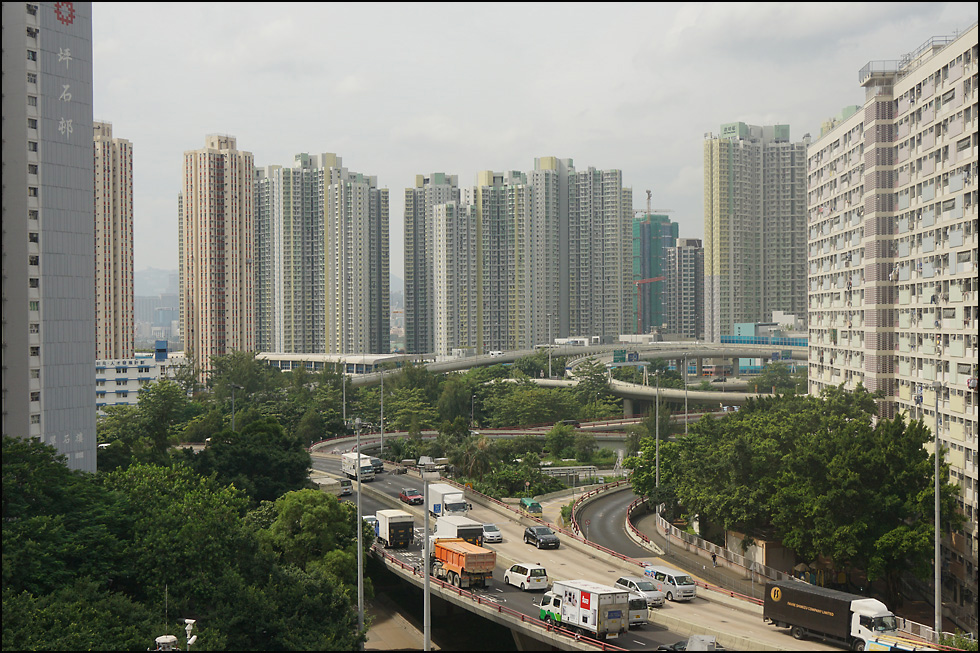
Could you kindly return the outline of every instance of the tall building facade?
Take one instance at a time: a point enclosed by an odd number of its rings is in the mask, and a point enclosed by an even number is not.
[[[949,479],[960,487],[959,504],[967,523],[943,547],[944,604],[976,627],[978,479],[978,339],[977,119],[978,32],[976,24],[957,37],[934,37],[898,61],[871,61],[858,74],[867,96],[861,110],[840,115],[808,150],[809,391],[840,384],[881,392],[879,416],[889,418],[901,413],[935,428],[951,469]]]
[[[700,340],[704,338],[704,248],[700,239],[677,239],[675,245],[666,249],[664,270],[665,282],[664,302],[665,324],[666,333],[689,339]]]
[[[388,190],[377,188],[376,178],[354,173],[343,167],[342,158],[330,152],[316,155],[296,154],[293,167],[271,166],[255,170],[256,240],[256,317],[259,350],[278,353],[388,353],[389,292],[388,269]]]
[[[378,188],[376,177],[350,171],[342,166],[338,156],[335,166],[322,167],[324,190],[324,259],[323,266],[325,286],[325,342],[323,351],[327,353],[364,353],[387,354],[390,350],[389,322],[390,318],[389,261],[389,204],[388,189]]]
[[[533,189],[527,182],[526,175],[518,171],[499,172],[483,171],[478,174],[477,184],[471,193],[476,212],[477,229],[478,321],[478,352],[521,349],[533,346],[532,326],[530,317],[531,271],[533,256],[530,239],[533,209]]]
[[[648,213],[632,219],[632,278],[634,282],[666,276],[666,258],[668,249],[674,247],[678,236],[678,224],[670,220],[668,216]],[[634,318],[632,327],[636,333],[649,333],[652,327],[661,328],[666,327],[666,284],[663,280],[640,284],[634,283],[632,308]]]
[[[129,140],[113,137],[111,124],[106,122],[94,122],[94,192],[96,336],[96,359],[123,359],[133,357],[135,333],[134,312],[133,222],[134,213],[133,192],[133,147]]]
[[[437,205],[434,210],[433,239],[434,246],[433,267],[433,280],[434,346],[432,350],[437,356],[451,356],[455,350],[472,353],[483,353],[478,350],[477,326],[479,313],[477,299],[477,213],[474,205],[454,202]]]
[[[720,135],[712,135],[704,141],[704,217],[706,338],[719,343],[721,335],[731,334],[735,323],[768,322],[774,310],[803,315],[806,311],[805,253],[806,249],[806,186],[805,163],[809,134],[800,142],[791,142],[789,125],[759,127],[738,123],[722,124]]]
[[[443,173],[433,173],[427,176],[417,174],[414,188],[405,188],[404,218],[405,224],[404,253],[405,277],[405,322],[406,352],[421,354],[435,351],[434,323],[436,314],[434,307],[434,260],[436,243],[434,239],[435,207],[441,204],[460,201],[460,193],[457,176]]]
[[[180,321],[186,356],[196,364],[202,375],[211,369],[211,358],[235,351],[255,351],[254,228],[254,162],[252,153],[238,150],[236,138],[224,135],[208,135],[204,149],[184,152],[182,186],[178,202],[180,313]]]
[[[2,286],[3,316],[2,414],[4,435],[37,438],[66,456],[69,468],[92,472],[96,471],[95,398],[95,270],[93,208],[92,3],[12,2],[2,4],[3,51],[2,56],[3,263]]]
[[[603,341],[612,341],[635,327],[630,309],[634,305],[630,299],[633,290],[632,267],[632,189],[623,186],[621,170],[600,170],[590,167],[570,177],[568,229],[569,285],[569,334],[596,337]]]

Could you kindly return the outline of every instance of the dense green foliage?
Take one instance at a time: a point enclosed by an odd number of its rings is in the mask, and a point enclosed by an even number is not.
[[[356,515],[334,497],[308,490],[286,493],[273,504],[264,504],[252,515],[247,514],[248,496],[214,476],[202,477],[183,464],[164,466],[136,462],[110,473],[90,475],[69,471],[54,449],[37,441],[3,437],[3,649],[143,649],[159,634],[181,632],[178,618],[197,618],[198,649],[354,649],[364,637],[357,630],[351,575],[356,545]],[[366,546],[372,542],[369,530],[365,530]]]
[[[930,431],[919,421],[906,424],[902,417],[874,422],[875,398],[862,388],[852,393],[836,388],[825,390],[821,397],[785,396],[752,401],[722,420],[703,419],[671,445],[660,445],[661,475],[660,501],[679,503],[686,515],[698,514],[702,523],[711,523],[754,536],[765,534],[782,542],[807,563],[824,556],[839,568],[855,567],[866,571],[870,579],[885,578],[892,600],[899,600],[898,579],[903,571],[927,574],[932,553],[933,527],[933,458],[924,446],[931,441]],[[652,445],[645,438],[640,459],[634,460],[633,489],[640,494],[654,497]],[[946,482],[941,488],[943,530],[959,527],[955,510],[956,486]]]

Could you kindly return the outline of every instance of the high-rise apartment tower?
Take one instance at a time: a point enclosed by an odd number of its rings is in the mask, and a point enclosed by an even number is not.
[[[113,137],[111,124],[106,122],[94,122],[94,186],[96,339],[96,356],[98,360],[132,358],[134,354],[134,280],[133,257],[133,147],[129,140]]]
[[[721,336],[733,334],[734,323],[769,322],[774,309],[803,316],[806,311],[805,249],[806,245],[805,204],[806,200],[805,149],[809,141],[809,134],[800,142],[791,142],[789,125],[759,127],[738,123],[722,125],[720,135],[712,135],[704,140],[704,226],[706,339],[718,343]]]
[[[899,60],[869,62],[858,74],[866,93],[864,107],[850,108],[828,124],[820,138],[808,149],[809,392],[841,384],[850,390],[859,384],[880,394],[878,416],[888,419],[900,413],[936,429],[950,467],[950,481],[960,486],[959,506],[967,521],[942,547],[944,604],[976,629],[978,534],[978,377],[978,231],[977,227],[978,147],[978,31],[976,23],[958,36],[932,38]]]
[[[435,351],[434,328],[435,315],[434,302],[434,257],[437,244],[434,239],[435,219],[435,207],[441,204],[460,201],[460,193],[457,176],[443,173],[433,173],[429,175],[417,175],[414,188],[405,188],[404,218],[405,224],[404,253],[405,277],[405,332],[407,353],[422,354]]]
[[[6,2],[2,4],[2,159],[3,163],[2,224],[2,338],[4,343],[2,370],[2,434],[37,438],[66,455],[69,468],[96,471],[95,399],[95,240],[93,212],[92,10],[89,2]]]
[[[180,297],[180,325],[186,356],[193,360],[202,374],[210,370],[212,357],[236,351],[255,351],[254,224],[253,194],[255,173],[252,153],[238,150],[235,137],[222,135],[208,135],[205,148],[184,152],[182,188],[178,201]]]

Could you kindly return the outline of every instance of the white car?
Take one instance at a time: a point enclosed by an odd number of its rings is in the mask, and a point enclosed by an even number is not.
[[[502,543],[503,540],[502,533],[498,527],[494,524],[484,524],[483,529],[484,533],[483,538],[484,543]]]
[[[513,585],[518,587],[522,590],[536,590],[538,589],[547,590],[548,586],[548,576],[545,568],[537,563],[516,563],[504,573],[504,583]]]

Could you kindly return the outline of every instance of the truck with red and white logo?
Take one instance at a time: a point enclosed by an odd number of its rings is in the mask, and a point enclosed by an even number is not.
[[[584,580],[554,581],[550,591],[546,592],[541,599],[539,617],[548,623],[590,636],[600,640],[617,638],[628,629],[629,595],[627,591]]]

